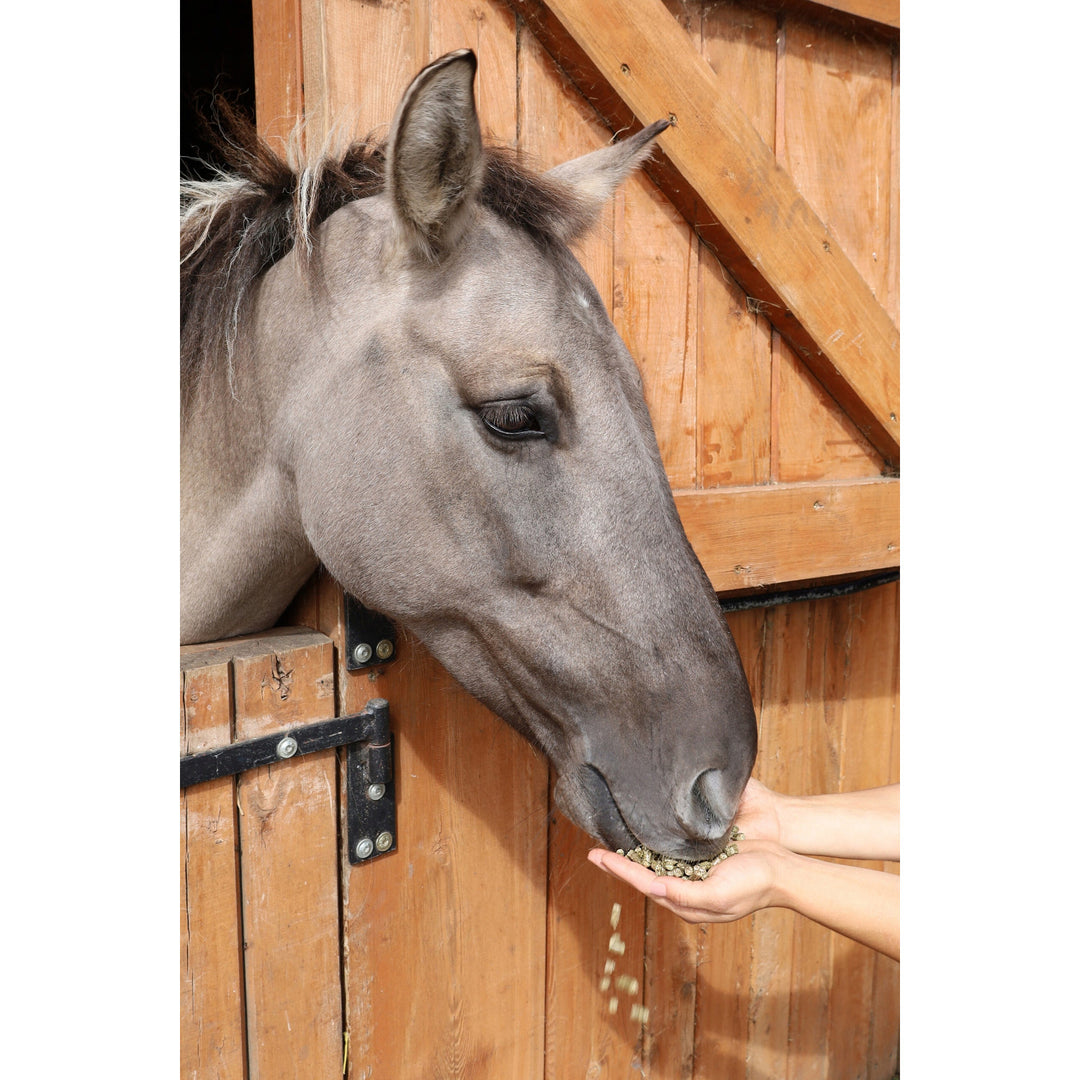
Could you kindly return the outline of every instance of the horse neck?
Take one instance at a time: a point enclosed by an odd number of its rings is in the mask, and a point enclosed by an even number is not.
[[[205,641],[266,628],[273,623],[317,563],[302,531],[291,469],[275,447],[271,417],[267,415],[255,356],[241,348],[234,357],[231,371],[224,363],[206,371],[188,393],[181,425],[181,565],[183,603],[182,632],[187,640]]]

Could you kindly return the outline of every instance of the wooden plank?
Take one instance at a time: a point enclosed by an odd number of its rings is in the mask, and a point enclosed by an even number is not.
[[[635,1076],[641,1072],[642,1023],[630,1020],[628,998],[599,989],[606,960],[615,961],[614,976],[627,974],[645,984],[645,900],[637,891],[586,863],[586,853],[596,843],[558,812],[551,813],[547,883],[547,923],[548,951],[544,1080],[562,1080],[566,1076],[611,1077]],[[618,932],[626,945],[622,956],[609,953],[611,911],[615,902],[621,904]],[[618,1003],[614,1015],[607,1008],[613,995]]]
[[[892,255],[890,180],[892,160],[892,56],[889,47],[869,47],[865,39],[839,33],[788,15],[777,32],[778,97],[775,153],[803,194],[828,223],[853,264],[892,316],[896,313],[887,306],[895,299],[888,286]],[[871,475],[882,472],[883,460],[849,418],[836,410],[832,399],[786,343],[778,341],[774,348],[773,479],[783,483]]]
[[[400,813],[397,851],[369,865],[346,869],[345,904],[349,996],[350,1076],[435,1076],[484,1080],[542,1075],[544,1054],[545,888],[547,801],[547,764],[522,739],[465,692],[417,641],[402,633],[396,658],[373,679],[364,671],[350,676],[347,700],[354,705],[376,691],[390,701]]]
[[[829,604],[832,621],[832,661],[825,693],[830,702],[836,734],[837,790],[858,790],[898,781],[892,751],[897,719],[899,684],[898,585],[894,584]],[[834,935],[832,991],[828,1037],[831,1076],[867,1075],[890,1078],[893,1053],[898,1049],[899,1015],[898,1010],[899,964],[887,958],[879,965],[878,955],[867,947]],[[896,870],[898,865],[878,862],[856,862],[875,870]],[[883,1007],[880,1015],[864,1005],[877,997]],[[877,1047],[877,1073],[871,1073],[867,1067]]]
[[[512,12],[496,0],[469,3],[462,0],[441,0],[431,6],[431,59],[460,48],[471,48],[478,56],[475,90],[482,135],[484,140],[512,146],[516,140],[518,122],[516,22]]]
[[[323,570],[309,587],[302,607],[316,615],[320,628],[338,642],[340,711],[358,711],[374,696],[391,702],[399,821],[396,853],[359,867],[342,864],[344,951],[350,1077],[430,1075],[495,1080],[505,1076],[541,1076],[543,1067],[543,1011],[536,1007],[544,995],[547,765],[524,741],[462,690],[414,639],[400,629],[396,659],[383,667],[348,673],[344,658],[343,602],[340,588]],[[508,1024],[505,1016],[528,1017],[528,1022]]]
[[[259,131],[283,158],[293,128],[303,115],[303,75],[300,0],[252,0],[254,64],[256,111]]]
[[[882,458],[847,414],[837,409],[822,385],[801,362],[785,340],[774,332],[772,346],[771,447],[770,480],[777,483],[849,480],[879,476],[890,471]]]
[[[678,122],[659,139],[664,154],[654,172],[665,194],[718,253],[723,263],[794,347],[810,369],[891,465],[899,458],[899,335],[896,327],[841,248],[837,238],[819,218],[715,74],[659,0],[629,0],[621,4],[581,4],[566,0],[505,0],[517,8],[548,49],[564,62],[579,88],[613,124],[623,125],[629,113],[641,124],[671,114]]]
[[[701,487],[766,483],[771,477],[771,325],[764,314],[754,312],[744,291],[705,244],[701,245],[698,313],[698,474]],[[767,145],[773,144],[776,109],[776,19],[772,15],[739,5],[717,3],[702,9],[701,50],[715,71],[722,71],[732,97]]]
[[[669,481],[675,487],[693,487],[696,482],[696,457],[697,321],[691,317],[697,307],[697,251],[690,229],[648,177],[640,173],[631,177],[615,195],[615,246],[613,323],[635,360],[642,377],[645,397]]]
[[[385,138],[398,102],[411,79],[430,58],[429,0],[413,0],[408,4],[387,4],[377,0],[303,0],[303,57],[306,121],[315,139],[325,139],[331,131],[342,136]]]
[[[243,774],[238,780],[249,1067],[251,1079],[338,1075],[341,1068],[343,1039],[340,969],[337,816],[337,753],[331,749]],[[333,645],[324,635],[309,631],[268,637],[260,644],[255,638],[233,659],[237,739],[256,737],[334,715]]]
[[[899,534],[899,480],[879,479],[817,484],[763,485],[674,494],[676,505],[689,540],[718,592],[899,566],[900,551]]]
[[[776,155],[801,193],[827,223],[854,267],[892,318],[888,280],[895,244],[891,235],[893,136],[893,50],[869,46],[864,39],[842,35],[789,16],[782,28],[783,101],[780,105]]]
[[[642,1054],[645,1077],[692,1078],[695,1058],[698,986],[698,970],[701,964],[708,930],[707,926],[687,924],[672,913],[650,902],[646,905],[646,925],[644,983],[644,1002],[649,1011],[648,1023],[644,1027]]]
[[[899,29],[900,25],[900,0],[825,0],[821,6],[884,24]]]
[[[785,791],[796,795],[837,791],[839,775],[837,731],[829,725],[831,702],[827,693],[832,660],[829,616],[833,606],[828,601],[791,605],[791,619],[774,620],[774,628],[781,624],[790,640],[785,643],[789,664],[798,672],[797,681],[790,682],[784,694],[785,723],[793,741],[787,751],[791,757]],[[789,1049],[786,1076],[794,1080],[826,1080],[830,1067],[826,1052],[830,1011],[833,934],[810,920],[798,916],[793,922],[788,1024]],[[801,652],[800,662],[794,658]]]
[[[243,981],[239,912],[239,886],[234,781],[227,776],[181,791],[181,884],[180,925],[181,959],[180,1070],[182,1077],[216,1076],[224,1080],[241,1080],[246,1074]],[[231,740],[230,665],[226,662],[203,664],[196,662],[182,666],[183,693],[181,755],[228,745]]]
[[[755,940],[753,919],[747,918],[734,923],[711,925],[707,931],[697,976],[694,1073],[696,1080],[747,1077],[747,1053],[750,1025],[750,991]],[[763,707],[764,669],[767,641],[766,628],[767,612],[759,610],[733,613],[727,617],[747,678],[756,715],[761,716]]]
[[[809,603],[787,605],[766,611],[762,701],[759,717],[759,751],[753,774],[772,790],[788,792],[797,787],[801,751],[807,746],[803,724],[808,665]],[[765,909],[750,916],[752,929],[751,964],[746,983],[748,1035],[746,1046],[746,1077],[783,1077],[787,1075],[792,991],[792,958],[796,915],[785,909]]]

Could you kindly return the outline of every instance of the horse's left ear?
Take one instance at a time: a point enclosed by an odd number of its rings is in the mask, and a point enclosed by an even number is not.
[[[395,114],[387,144],[387,187],[393,202],[397,220],[408,246],[426,258],[435,258],[453,246],[460,235],[483,178],[483,160],[481,136],[473,89],[477,61],[473,51],[465,49],[449,53],[424,68],[415,78],[403,96]]]
[[[573,191],[576,212],[567,215],[554,224],[561,239],[570,242],[587,232],[596,222],[604,205],[627,176],[651,154],[653,140],[670,125],[670,120],[664,119],[655,122],[633,136],[557,166],[544,174],[548,178]]]

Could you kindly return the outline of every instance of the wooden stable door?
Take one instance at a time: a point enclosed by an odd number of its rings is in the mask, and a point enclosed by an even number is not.
[[[502,1080],[799,1078],[891,1080],[899,1058],[899,965],[787,911],[765,911],[729,926],[690,927],[587,864],[588,838],[553,809],[547,761],[467,694],[406,634],[390,662],[358,673],[346,668],[341,589],[320,575],[295,602],[284,629],[257,638],[184,649],[182,754],[389,701],[395,753],[396,851],[353,867],[343,841],[343,751],[329,750],[188,789],[181,797],[183,1076]],[[425,62],[460,46],[478,53],[478,103],[486,137],[515,146],[541,169],[605,144],[623,127],[677,114],[654,166],[625,185],[579,253],[640,369],[676,505],[718,592],[761,591],[899,566],[898,283],[898,21],[889,4],[844,4],[855,16],[818,4],[579,0],[254,0],[256,100],[261,130],[278,139],[303,115],[310,146],[336,123],[358,134],[385,131],[403,88]],[[895,583],[850,595],[741,611],[729,617],[759,715],[760,747],[755,776],[792,794],[864,788],[899,779],[899,589]],[[625,952],[614,959],[639,985],[611,1011],[602,987],[615,902]]]

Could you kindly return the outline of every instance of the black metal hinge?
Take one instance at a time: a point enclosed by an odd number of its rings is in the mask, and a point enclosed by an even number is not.
[[[394,657],[396,650],[396,629],[392,622],[380,613],[367,608],[349,593],[345,593],[344,619],[346,666],[349,671],[361,670],[386,663]]]
[[[396,850],[396,816],[392,740],[389,724],[389,704],[384,698],[371,699],[360,713],[299,726],[267,736],[237,742],[224,747],[180,758],[180,787],[185,788],[223,776],[231,776],[256,768],[323,750],[346,746],[346,813],[349,862],[357,865]]]

